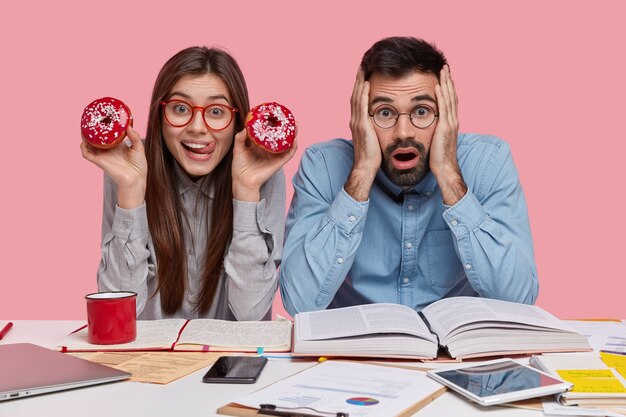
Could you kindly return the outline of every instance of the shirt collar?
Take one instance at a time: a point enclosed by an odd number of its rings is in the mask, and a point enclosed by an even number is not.
[[[181,196],[188,191],[192,189],[197,190],[195,191],[201,190],[204,195],[212,199],[214,198],[214,194],[215,192],[213,183],[210,180],[210,174],[206,176],[195,181],[189,178],[187,175],[176,161],[174,164],[175,169],[176,181],[178,185],[178,191]]]
[[[414,186],[409,188],[404,188],[393,183],[384,173],[381,168],[376,175],[376,182],[393,197],[397,199],[399,197],[404,193],[410,193],[423,194],[429,197],[434,191],[437,184],[434,175],[429,171],[427,175],[418,183]]]

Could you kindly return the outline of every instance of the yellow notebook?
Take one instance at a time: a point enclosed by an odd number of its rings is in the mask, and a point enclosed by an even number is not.
[[[530,361],[531,365],[563,379],[574,384],[572,391],[558,395],[560,402],[565,405],[575,405],[591,407],[609,407],[626,406],[626,380],[619,370],[611,365],[621,364],[620,360],[626,360],[626,357],[595,352],[589,353],[573,353],[553,354],[531,357]]]

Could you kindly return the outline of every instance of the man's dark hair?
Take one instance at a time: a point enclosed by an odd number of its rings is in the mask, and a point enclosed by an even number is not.
[[[377,73],[393,77],[402,77],[416,70],[425,73],[433,73],[439,78],[440,70],[448,63],[443,53],[434,45],[423,40],[412,37],[389,37],[376,42],[364,55],[361,62],[361,68],[364,72],[365,80],[368,80],[372,74]]]

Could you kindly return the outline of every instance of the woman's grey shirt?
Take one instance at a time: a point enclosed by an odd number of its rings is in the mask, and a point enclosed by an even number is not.
[[[230,320],[259,320],[270,317],[271,307],[277,288],[277,267],[280,262],[284,231],[285,207],[285,181],[282,169],[273,175],[260,190],[261,201],[257,203],[233,200],[233,231],[231,241],[227,248],[217,290],[209,311],[200,316],[193,306],[202,287],[201,281],[207,237],[205,231],[208,223],[210,228],[214,195],[212,187],[191,181],[177,166],[176,180],[184,212],[188,222],[184,226],[184,236],[187,255],[187,278],[185,298],[181,309],[173,315],[167,315],[162,311],[156,275],[157,268],[155,252],[149,229],[145,204],[132,210],[123,209],[117,206],[117,187],[113,180],[105,175],[101,252],[102,256],[98,271],[98,287],[100,291],[132,291],[137,293],[137,319],[184,318],[212,318]]]

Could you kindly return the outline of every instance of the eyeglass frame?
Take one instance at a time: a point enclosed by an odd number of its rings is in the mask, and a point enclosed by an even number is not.
[[[217,132],[217,131],[221,131],[229,127],[235,117],[235,114],[240,111],[236,108],[223,104],[217,103],[213,103],[203,107],[201,106],[194,106],[187,102],[183,100],[177,99],[173,99],[169,100],[164,100],[160,103],[163,109],[163,115],[165,119],[171,126],[176,127],[184,127],[188,125],[193,121],[196,110],[201,110],[202,119],[205,125],[209,130]],[[184,104],[191,108],[191,116],[188,122],[180,125],[177,125],[171,122],[168,118],[165,109],[166,105],[172,102],[179,102]],[[231,116],[229,122],[223,128],[217,129],[211,127],[208,123],[205,117],[205,113],[207,109],[215,106],[222,107],[227,109]]]
[[[390,129],[394,127],[397,123],[401,115],[406,115],[409,117],[411,124],[415,127],[419,129],[426,129],[431,126],[440,115],[433,107],[427,104],[418,104],[412,108],[410,112],[400,112],[392,105],[385,103],[378,105],[372,112],[367,114],[372,118],[375,125],[382,129]],[[380,126],[376,121],[374,117],[376,111],[383,106],[390,107],[395,110],[397,114],[394,122],[391,126],[385,127]],[[418,126],[413,122],[413,117],[412,119],[411,114],[417,107],[428,107],[434,112],[434,116],[432,121],[426,126],[422,127]]]

